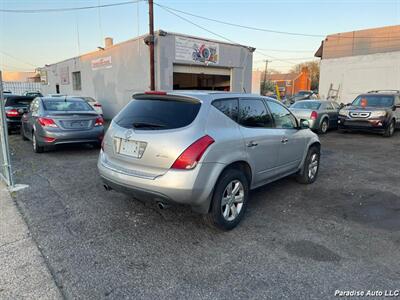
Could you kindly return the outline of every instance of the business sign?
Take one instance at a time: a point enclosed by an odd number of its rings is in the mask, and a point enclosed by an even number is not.
[[[69,74],[69,70],[68,66],[64,66],[66,67],[61,67],[60,70],[60,83],[63,85],[68,85],[70,83]]]
[[[112,61],[111,56],[107,56],[109,57],[104,57],[92,60],[91,63],[92,70],[94,70],[107,69],[112,68]]]
[[[208,64],[219,64],[219,44],[201,40],[191,38],[175,36],[175,59],[178,60],[193,62]]]

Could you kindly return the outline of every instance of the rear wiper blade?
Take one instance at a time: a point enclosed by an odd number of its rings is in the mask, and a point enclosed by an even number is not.
[[[134,122],[133,125],[134,128],[152,127],[158,127],[156,128],[166,127],[166,125],[161,124],[157,123],[141,122]]]

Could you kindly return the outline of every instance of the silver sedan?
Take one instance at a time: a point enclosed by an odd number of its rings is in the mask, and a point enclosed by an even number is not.
[[[340,107],[337,103],[333,101],[321,100],[305,100],[296,102],[289,107],[290,111],[295,115],[298,120],[307,120],[311,129],[321,134],[325,134],[329,129],[334,128],[336,129],[338,125],[338,115]]]
[[[44,151],[46,147],[62,144],[73,143],[89,143],[100,146],[104,134],[103,119],[87,102],[81,99],[61,97],[52,98],[48,97],[37,97],[32,102],[27,113],[22,116],[21,136],[25,140],[31,140],[34,152],[40,153]]]

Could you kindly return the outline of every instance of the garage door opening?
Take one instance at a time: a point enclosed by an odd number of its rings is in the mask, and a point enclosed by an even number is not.
[[[174,71],[173,78],[173,90],[209,90],[226,91],[230,91],[230,75],[215,75],[205,74],[175,73]]]

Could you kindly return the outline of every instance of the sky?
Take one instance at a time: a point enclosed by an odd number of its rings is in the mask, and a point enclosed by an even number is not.
[[[231,23],[280,31],[320,35],[316,37],[285,35],[244,29],[180,14],[185,18],[207,29],[207,31],[183,20],[156,5],[155,10],[155,28],[207,38],[222,40],[221,36],[238,43],[258,48],[253,59],[254,69],[264,68],[264,60],[270,60],[269,68],[284,72],[289,70],[297,63],[314,59],[314,55],[325,35],[362,29],[400,24],[400,0],[353,1],[277,0],[186,0],[153,0],[158,4],[198,15]],[[148,2],[140,2],[124,5],[105,8],[63,12],[45,12],[30,14],[0,12],[0,68],[4,70],[17,71],[26,71],[95,50],[99,46],[104,46],[104,37],[109,36],[114,38],[114,44],[148,32]],[[0,10],[45,9],[90,6],[124,2],[128,0],[0,0]]]

